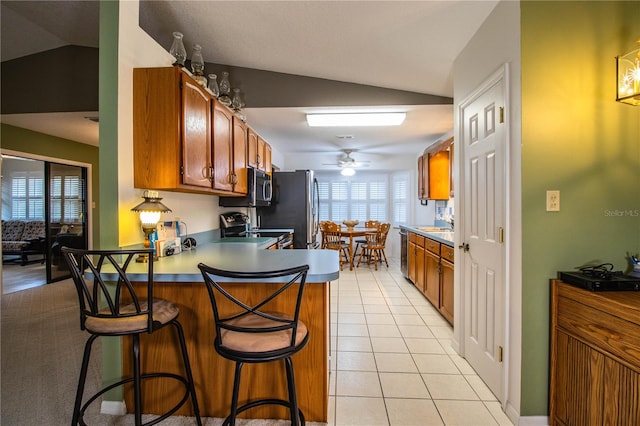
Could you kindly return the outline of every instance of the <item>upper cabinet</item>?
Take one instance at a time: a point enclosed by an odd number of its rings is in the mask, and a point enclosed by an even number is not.
[[[445,141],[425,150],[424,154],[418,159],[418,198],[421,200],[447,200],[454,197],[453,186],[453,169],[452,165],[453,155],[453,137]]]
[[[271,146],[250,127],[248,130],[248,165],[255,168],[270,174],[272,170],[271,157]]]
[[[133,106],[134,140],[134,186],[138,188],[203,193],[218,195],[240,195],[247,193],[247,174],[250,129],[225,106],[220,103],[206,90],[199,85],[183,70],[178,67],[134,69]]]

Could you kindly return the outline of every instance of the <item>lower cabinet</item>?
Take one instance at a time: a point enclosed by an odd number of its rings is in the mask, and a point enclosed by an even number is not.
[[[424,295],[431,304],[439,310],[442,315],[449,323],[453,324],[453,265],[454,253],[453,248],[439,242],[409,231],[408,273],[409,279]]]
[[[551,290],[551,334],[550,425],[640,425],[640,294],[633,292],[590,292],[553,279]]]

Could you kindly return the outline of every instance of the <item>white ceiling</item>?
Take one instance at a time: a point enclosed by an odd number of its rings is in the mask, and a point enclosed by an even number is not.
[[[453,94],[452,66],[454,60],[499,1],[438,1],[147,1],[142,9],[159,34],[167,34],[166,40],[157,40],[168,49],[171,43],[171,32],[177,30],[185,33],[185,44],[189,57],[193,43],[201,43],[206,62],[293,74],[449,97]],[[409,114],[402,126],[382,130],[378,128],[327,129],[309,128],[304,122],[304,112],[311,112],[311,108],[247,108],[248,123],[289,160],[304,161],[306,165],[294,167],[318,168],[329,159],[336,160],[341,149],[356,149],[355,158],[363,160],[365,155],[378,160],[371,168],[385,168],[383,158],[399,155],[413,155],[451,132],[453,125],[453,105],[399,106]],[[93,47],[98,45],[98,14],[96,1],[12,1],[2,0],[2,61],[69,44]],[[97,143],[97,130],[94,137],[56,135],[87,143]],[[339,135],[352,135],[353,139],[340,139]],[[28,127],[28,119],[21,121],[21,127]],[[2,122],[9,122],[8,116],[2,115]]]

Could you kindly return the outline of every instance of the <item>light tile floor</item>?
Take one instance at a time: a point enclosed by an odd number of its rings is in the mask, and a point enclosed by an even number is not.
[[[470,426],[493,425],[512,425],[495,397],[467,362],[451,349],[452,328],[414,286],[401,275],[398,264],[391,260],[389,268],[379,266],[378,271],[366,266],[349,271],[345,266],[338,280],[331,284],[331,307],[332,353],[331,360],[329,425],[393,425],[466,425]]]

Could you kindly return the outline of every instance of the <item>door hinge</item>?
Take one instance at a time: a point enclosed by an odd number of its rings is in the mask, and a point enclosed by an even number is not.
[[[504,228],[500,227],[499,226],[498,233],[498,242],[500,243],[504,243]]]
[[[498,362],[502,363],[503,361],[503,348],[502,346],[498,346]]]
[[[180,175],[184,175],[184,166],[180,166],[180,172],[179,170]]]
[[[504,123],[504,107],[499,107],[499,123]]]

